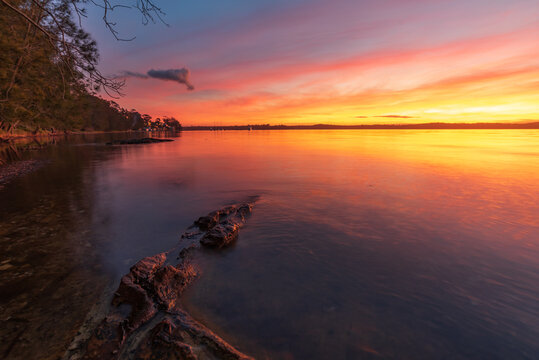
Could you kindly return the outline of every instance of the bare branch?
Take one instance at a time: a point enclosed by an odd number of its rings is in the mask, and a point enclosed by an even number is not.
[[[77,15],[78,19],[79,27],[83,28],[82,27],[82,17],[86,18],[87,16],[84,8],[79,8],[76,1],[71,1],[71,3]]]
[[[86,9],[80,4],[91,4],[103,10],[102,19],[106,27],[118,41],[132,41],[136,37],[124,38],[119,35],[115,22],[111,20],[111,13],[116,9],[136,9],[141,14],[143,24],[154,23],[158,21],[169,26],[163,19],[165,13],[151,0],[137,0],[133,6],[120,3],[113,3],[113,0],[28,0],[29,4],[41,10],[42,14],[37,17],[28,14],[25,6],[21,7],[14,5],[7,0],[0,0],[0,4],[4,5],[19,16],[44,35],[56,55],[60,75],[64,82],[64,94],[67,76],[78,84],[94,91],[100,88],[111,97],[122,96],[121,90],[125,82],[102,75],[97,68],[97,49],[94,42],[82,31],[82,19],[87,17]],[[78,20],[78,29],[73,20],[70,15],[75,15]],[[57,11],[57,9],[66,9],[66,6],[71,8],[71,12]]]
[[[116,29],[116,23],[110,20],[109,16],[111,12],[118,8],[131,9],[137,9],[142,17],[142,23],[146,25],[151,22],[156,24],[157,20],[167,26],[170,26],[164,21],[163,17],[165,14],[152,0],[136,0],[136,5],[114,4],[109,0],[70,0],[72,4],[79,2],[88,2],[103,10],[103,14],[102,18],[106,26],[118,42],[119,41],[130,41],[135,39],[137,37],[127,38],[119,37],[119,33]]]

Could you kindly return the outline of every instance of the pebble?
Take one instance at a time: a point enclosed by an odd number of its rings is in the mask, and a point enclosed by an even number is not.
[[[14,267],[14,266],[8,263],[4,263],[6,264],[0,265],[0,271],[2,271],[10,269]]]

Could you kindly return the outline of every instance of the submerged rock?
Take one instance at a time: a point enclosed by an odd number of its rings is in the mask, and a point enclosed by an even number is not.
[[[123,277],[113,298],[110,310],[107,315],[93,332],[85,347],[77,354],[64,358],[103,359],[118,359],[122,358],[151,359],[252,359],[238,351],[210,330],[195,321],[181,306],[180,299],[184,290],[197,276],[196,267],[190,262],[191,254],[200,250],[202,245],[214,248],[225,247],[237,238],[240,229],[246,221],[246,217],[251,213],[254,202],[229,206],[198,219],[181,237],[182,241],[187,242],[173,261],[170,256],[171,252],[158,254],[141,260],[131,268],[129,273]]]
[[[136,139],[116,140],[111,142],[107,142],[106,145],[118,145],[137,144],[144,144],[153,143],[168,142],[175,141],[171,139],[146,138],[134,138]]]

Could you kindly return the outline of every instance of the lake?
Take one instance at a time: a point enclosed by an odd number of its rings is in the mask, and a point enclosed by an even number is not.
[[[61,357],[89,311],[106,288],[112,288],[137,260],[175,247],[180,235],[198,217],[226,205],[258,194],[260,198],[234,246],[201,258],[201,274],[184,296],[184,306],[198,320],[243,352],[261,359],[539,359],[539,130],[279,130],[271,131],[217,131],[183,132],[170,143],[105,147],[104,142],[127,134],[74,137],[22,153],[21,157],[48,161],[39,169],[0,188],[0,356],[16,359]]]

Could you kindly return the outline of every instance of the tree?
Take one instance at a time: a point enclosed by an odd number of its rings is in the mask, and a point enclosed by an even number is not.
[[[151,127],[151,122],[152,118],[151,116],[147,114],[143,114],[142,116],[143,126],[145,128]]]
[[[106,0],[0,0],[0,130],[10,132],[22,125],[27,130],[37,131],[43,128],[56,128],[67,129],[85,125],[79,110],[82,105],[96,100],[89,101],[88,95],[94,95],[101,89],[111,96],[120,96],[123,82],[103,76],[97,68],[98,52],[96,43],[81,27],[81,18],[86,16],[85,6],[90,4],[102,8],[104,24],[118,40],[133,40],[121,38],[109,18],[110,13],[115,9],[129,7]],[[138,0],[135,6],[142,15],[144,23],[161,20],[162,11],[149,0]],[[117,112],[123,111],[116,103],[108,104]]]
[[[157,129],[161,129],[163,125],[163,124],[160,118],[156,118],[154,122],[152,122],[152,128]]]
[[[124,82],[103,76],[96,67],[97,61],[97,53],[96,44],[82,28],[81,18],[87,16],[86,5],[91,4],[103,10],[103,22],[117,40],[122,41],[130,41],[135,38],[121,38],[116,28],[116,24],[110,21],[110,13],[119,8],[136,8],[142,16],[143,25],[158,20],[164,23],[163,18],[164,12],[151,0],[137,0],[135,5],[128,5],[121,3],[116,3],[110,0],[0,0],[0,4],[4,7],[3,11],[8,10],[26,24],[43,34],[50,45],[58,60],[70,70],[74,70],[83,75],[86,82],[96,90],[101,88],[108,93],[110,91],[119,95]],[[75,15],[78,19],[78,25],[72,20]]]
[[[176,131],[181,130],[182,127],[180,123],[176,118],[172,117],[164,117],[163,119],[163,123],[164,127],[171,129]]]
[[[60,125],[58,114],[69,114],[73,106],[73,101],[86,89],[85,78],[78,68],[59,60],[46,37],[28,22],[5,11],[0,11],[0,88],[2,96],[0,100],[0,127],[9,131],[13,130],[19,123],[23,121],[37,128],[44,127],[56,127]],[[65,8],[58,8],[56,12],[62,16],[62,22],[74,43],[78,43],[79,49],[76,58],[89,64],[97,62],[97,49],[95,43],[81,30],[70,26],[69,13]],[[30,18],[47,26],[47,14],[41,7],[18,0],[18,7],[26,8]],[[66,126],[76,120],[72,117],[61,119]]]

